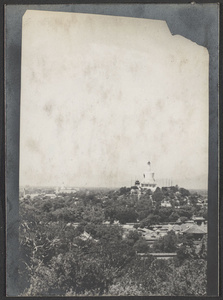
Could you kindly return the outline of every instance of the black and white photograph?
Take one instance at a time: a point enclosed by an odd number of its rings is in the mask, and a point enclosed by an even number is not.
[[[210,87],[210,53],[208,47],[180,33],[173,34],[166,19],[70,11],[56,11],[52,9],[33,9],[28,7],[22,17],[21,30],[21,71],[19,132],[18,207],[18,296],[30,297],[36,296],[207,296],[207,286],[210,192]]]

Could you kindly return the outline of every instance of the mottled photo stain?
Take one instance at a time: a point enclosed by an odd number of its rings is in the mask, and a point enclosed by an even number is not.
[[[49,104],[44,105],[44,109],[49,117],[50,116],[51,116],[53,108],[53,105],[51,103],[47,103]]]

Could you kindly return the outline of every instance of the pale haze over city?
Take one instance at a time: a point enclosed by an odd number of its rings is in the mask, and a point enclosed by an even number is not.
[[[130,186],[136,179],[140,180],[149,160],[158,184],[165,184],[166,179],[185,188],[198,189],[206,189],[208,177],[208,53],[207,49],[181,36],[173,36],[164,21],[69,13],[27,11],[23,18],[22,56],[21,111],[20,142],[20,185],[54,186],[113,187]]]

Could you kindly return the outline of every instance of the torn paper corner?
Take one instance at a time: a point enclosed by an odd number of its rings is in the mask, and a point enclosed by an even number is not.
[[[44,25],[49,27],[50,23],[57,31],[57,26],[66,28],[69,23],[69,29],[76,26],[82,26],[80,29],[83,29],[83,26],[90,26],[92,31],[98,30],[106,32],[107,35],[113,30],[120,31],[120,29],[127,34],[131,35],[136,34],[134,35],[144,34],[143,38],[150,37],[155,39],[159,39],[164,41],[164,43],[171,38],[173,43],[180,43],[182,47],[187,47],[189,42],[194,44],[194,48],[197,45],[203,48],[204,51],[209,52],[206,48],[190,40],[183,36],[178,34],[174,35],[172,34],[166,21],[164,20],[160,20],[140,18],[94,14],[66,12],[45,11],[35,10],[26,10],[23,16],[23,28],[27,23],[34,22],[36,26],[38,23],[41,29]],[[126,35],[124,39],[128,39],[128,35]],[[118,36],[122,34],[118,32]],[[38,25],[35,29],[38,30]],[[112,34],[110,38],[113,38]]]
[[[190,39],[187,38],[183,36],[178,34],[174,35],[172,33],[173,40],[177,43],[181,45],[181,47],[188,47],[190,44],[190,46],[193,50],[198,49],[202,52],[202,55],[210,57],[209,56],[209,52],[207,48],[195,42]]]

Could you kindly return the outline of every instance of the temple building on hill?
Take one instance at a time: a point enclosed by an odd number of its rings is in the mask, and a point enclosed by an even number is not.
[[[156,190],[157,184],[154,177],[154,173],[151,169],[151,163],[150,160],[147,164],[147,168],[143,174],[143,177],[141,182],[138,180],[135,181],[135,188],[143,190],[148,189],[150,189],[152,192]]]
[[[153,191],[156,189],[157,183],[155,182],[154,173],[151,169],[151,165],[150,160],[147,164],[147,168],[144,173],[143,175],[143,179],[141,183],[141,188],[150,189]]]

